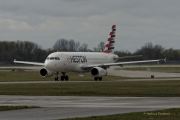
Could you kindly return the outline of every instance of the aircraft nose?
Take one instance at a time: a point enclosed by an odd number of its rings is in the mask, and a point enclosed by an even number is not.
[[[54,71],[57,67],[55,63],[56,62],[51,61],[47,61],[49,60],[45,61],[45,68],[49,70]]]
[[[50,62],[46,60],[45,63],[45,68],[49,68],[50,66]]]

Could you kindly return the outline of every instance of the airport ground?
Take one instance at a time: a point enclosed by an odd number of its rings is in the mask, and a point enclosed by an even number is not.
[[[25,105],[30,106],[39,106],[42,108],[29,109],[19,110],[15,110],[0,112],[0,118],[4,120],[52,120],[56,119],[75,118],[79,117],[98,116],[117,114],[122,114],[126,113],[139,112],[150,111],[166,109],[173,108],[179,108],[180,106],[180,97],[97,97],[71,96],[0,96],[0,104],[12,106],[12,105],[17,106]]]
[[[49,119],[62,119],[66,118],[96,116],[103,115],[120,114],[132,112],[138,112],[145,111],[158,110],[170,108],[180,108],[180,77],[179,69],[180,71],[180,66],[174,66],[151,66],[151,69],[147,69],[147,66],[138,68],[124,68],[123,70],[120,68],[116,68],[110,69],[110,74],[115,75],[106,77],[103,81],[98,82],[93,80],[91,76],[87,74],[83,75],[79,75],[70,73],[71,80],[67,82],[65,81],[63,82],[59,81],[57,82],[53,81],[53,78],[41,78],[36,70],[39,69],[28,71],[30,70],[18,69],[2,68],[0,71],[0,101],[0,105],[24,106],[38,106],[43,108],[30,109],[26,110],[18,110],[12,111],[0,112],[0,119],[7,119],[9,120],[14,118],[21,119],[29,119],[26,117],[37,118],[40,120]],[[149,78],[152,74],[156,77],[153,79]],[[137,113],[138,116],[143,113]],[[113,118],[115,116],[109,116]],[[128,76],[129,72],[131,74]],[[116,117],[120,115],[115,115]]]
[[[176,78],[180,78],[180,65],[138,65],[134,65],[132,66],[116,67],[112,67],[109,69],[108,70],[109,75],[103,79],[106,81],[118,80],[131,79],[136,80],[141,79],[147,79],[151,78],[151,75],[153,75],[159,79],[161,78],[165,79],[169,78],[172,79]],[[0,67],[0,81],[24,81],[53,81],[54,78],[44,78],[39,75],[39,70],[41,69],[40,67],[20,66],[10,66],[6,67]],[[71,81],[92,81],[93,77],[89,74],[70,73],[68,74],[69,76]]]
[[[104,116],[96,116],[90,117],[80,118],[64,119],[67,120],[179,120],[180,116],[180,109],[167,109],[165,110],[152,111],[140,112],[131,113],[121,114],[114,115]]]
[[[142,71],[146,71],[159,72],[174,73],[180,73],[180,65],[167,65],[161,64],[163,65],[134,65],[128,66],[122,69],[127,70]],[[119,69],[121,68],[117,68],[115,69]]]
[[[16,110],[27,109],[38,108],[40,107],[34,106],[22,106],[24,105],[18,106],[12,106],[8,105],[6,106],[0,106],[0,111],[5,111]]]
[[[124,97],[124,96],[145,97],[175,97],[180,97],[180,80],[172,80],[174,81],[164,80],[166,81],[160,80],[162,81],[122,81],[102,82],[93,82],[95,81],[87,82],[82,82],[84,81],[76,82],[62,82],[56,83],[58,82],[38,83],[24,83],[26,82],[20,83],[13,83],[13,84],[8,82],[6,83],[0,83],[0,94],[3,95],[25,95],[46,96],[96,96],[119,96]]]

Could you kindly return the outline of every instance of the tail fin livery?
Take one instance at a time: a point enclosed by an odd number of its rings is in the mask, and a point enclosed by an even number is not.
[[[116,35],[115,36],[116,29],[116,25],[112,25],[112,30],[109,34],[109,38],[108,39],[104,45],[104,47],[103,52],[106,53],[112,53],[112,52],[114,48],[115,39]]]

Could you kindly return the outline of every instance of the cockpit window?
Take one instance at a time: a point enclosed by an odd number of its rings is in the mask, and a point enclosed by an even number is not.
[[[60,58],[58,57],[47,57],[46,60],[60,60]]]
[[[55,57],[55,60],[60,60],[60,58],[59,57]]]

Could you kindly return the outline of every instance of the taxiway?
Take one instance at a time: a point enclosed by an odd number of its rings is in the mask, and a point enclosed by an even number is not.
[[[30,120],[34,119],[39,120],[45,120],[60,119],[78,117],[96,116],[101,115],[119,114],[132,112],[145,111],[157,110],[169,108],[176,108],[180,107],[180,97],[90,97],[68,96],[0,96],[0,105],[21,105],[36,106],[40,106],[41,108],[22,110],[0,112],[0,119],[7,120]]]

